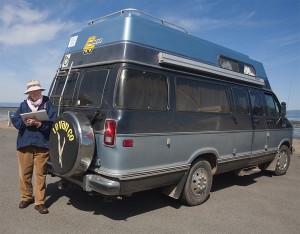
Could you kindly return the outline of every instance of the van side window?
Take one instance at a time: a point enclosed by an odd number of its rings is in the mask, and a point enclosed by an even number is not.
[[[243,88],[232,88],[234,99],[236,114],[249,114],[249,102],[247,92],[247,90]]]
[[[228,58],[221,56],[220,56],[218,60],[219,60],[219,63],[222,68],[233,71],[238,72],[239,72],[239,69],[238,62]]]
[[[68,78],[63,95],[61,106],[68,106],[72,104],[73,97],[76,84],[79,73],[75,72],[76,73],[71,73]],[[59,98],[62,92],[67,76],[65,75],[63,76],[58,76],[57,80],[53,89],[53,92],[51,96],[55,95],[54,99],[52,96],[51,99],[51,100],[54,105],[58,105],[59,103]]]
[[[101,104],[103,92],[106,80],[108,74],[108,70],[96,70],[92,71],[88,71],[84,73],[81,83],[78,96],[77,105],[80,106],[90,106],[99,107]]]
[[[264,114],[263,103],[262,97],[260,93],[261,92],[251,90],[250,93],[251,104],[252,110],[253,115],[262,116]]]
[[[221,85],[211,84],[193,80],[188,79],[176,78],[176,107],[178,111],[204,112],[209,112],[228,113],[230,112],[230,108],[228,99],[228,95],[226,91],[226,87]]]
[[[264,95],[265,97],[267,108],[267,115],[272,116],[279,116],[279,107],[277,102],[273,97],[273,96],[269,94],[266,94]]]
[[[159,111],[167,110],[168,106],[168,83],[166,75],[143,70],[131,69],[127,68],[122,70],[118,82],[115,102],[117,107],[127,109],[152,110],[161,110]]]

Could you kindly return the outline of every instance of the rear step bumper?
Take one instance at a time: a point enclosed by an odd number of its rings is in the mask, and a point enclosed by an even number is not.
[[[101,194],[111,196],[115,195],[119,195],[120,191],[120,184],[118,181],[114,181],[103,177],[98,175],[90,174],[86,175],[85,175],[83,179],[83,190],[91,192],[91,191],[95,191]]]

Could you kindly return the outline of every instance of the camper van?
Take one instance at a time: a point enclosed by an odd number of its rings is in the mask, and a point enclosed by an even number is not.
[[[91,21],[80,31],[72,34],[50,89],[49,95],[53,104],[57,107],[59,115],[53,126],[50,137],[50,160],[47,167],[49,173],[81,186],[87,192],[98,193],[110,198],[121,198],[137,192],[161,187],[162,192],[190,206],[198,205],[206,201],[209,197],[214,175],[226,172],[233,171],[240,176],[248,175],[264,170],[272,171],[276,175],[284,175],[289,167],[292,150],[292,126],[285,116],[286,112],[285,103],[280,103],[272,90],[262,63],[254,60],[243,54],[190,35],[184,28],[135,9],[126,9]]]

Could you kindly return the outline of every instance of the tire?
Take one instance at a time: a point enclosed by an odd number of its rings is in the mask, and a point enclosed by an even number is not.
[[[195,163],[194,163],[190,169],[185,185],[182,192],[181,199],[184,203],[190,206],[193,206],[201,204],[207,200],[209,196],[212,184],[212,180],[213,180],[211,167],[209,163],[205,160],[200,160]]]
[[[284,145],[282,146],[281,146],[278,153],[276,157],[278,157],[278,160],[277,160],[275,169],[274,174],[278,176],[286,174],[287,171],[290,163],[290,151],[288,147]]]
[[[91,164],[94,153],[95,145],[94,134],[89,119],[82,113],[68,112],[64,112],[58,117],[53,125],[52,129],[50,134],[49,145],[50,160],[53,168],[56,174],[66,177],[70,177],[76,175],[80,175],[84,173],[88,168]]]

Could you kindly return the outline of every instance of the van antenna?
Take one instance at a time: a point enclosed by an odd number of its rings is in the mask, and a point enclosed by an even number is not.
[[[291,88],[292,84],[292,80],[291,78],[289,89],[288,96],[287,104],[287,108],[288,110],[290,96]]]

